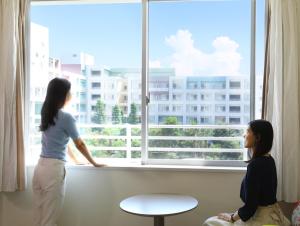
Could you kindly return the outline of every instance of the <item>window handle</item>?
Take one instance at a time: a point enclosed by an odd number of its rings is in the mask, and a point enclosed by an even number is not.
[[[146,96],[146,104],[147,106],[150,102],[150,95]]]

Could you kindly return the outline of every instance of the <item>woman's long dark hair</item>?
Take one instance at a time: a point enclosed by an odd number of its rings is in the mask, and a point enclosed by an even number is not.
[[[262,156],[266,154],[271,151],[272,146],[273,142],[273,129],[272,124],[268,121],[260,119],[261,120],[256,120],[249,122],[249,126],[255,137],[255,144],[253,150],[253,154],[251,159],[253,159],[257,157]]]
[[[55,125],[54,118],[57,117],[58,110],[62,108],[64,105],[68,94],[71,88],[71,84],[68,80],[60,78],[55,78],[50,81],[48,85],[46,97],[41,110],[41,121],[40,130],[43,131],[47,130],[51,125]]]

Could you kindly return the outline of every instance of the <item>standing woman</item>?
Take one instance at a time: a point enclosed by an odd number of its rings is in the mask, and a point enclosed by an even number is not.
[[[41,110],[41,122],[40,129],[42,133],[42,149],[38,163],[34,170],[33,181],[33,187],[34,209],[35,214],[34,219],[34,226],[55,226],[62,206],[65,192],[65,167],[67,147],[70,137],[71,137],[76,147],[85,157],[88,161],[96,167],[100,167],[105,165],[96,163],[91,156],[85,144],[81,139],[77,130],[75,120],[70,114],[63,111],[62,108],[69,103],[71,96],[70,92],[71,88],[71,84],[67,79],[55,78],[48,83],[48,85],[46,97]]]
[[[240,196],[244,204],[243,206],[233,213],[221,213],[216,217],[211,217],[204,222],[203,226],[253,226],[272,225],[287,226],[291,224],[283,214],[277,202],[276,196],[277,190],[277,179],[275,162],[269,152],[271,151],[273,140],[273,129],[270,122],[263,120],[254,120],[249,123],[249,126],[245,135],[245,147],[251,149],[252,157],[248,162],[247,171],[241,185]]]

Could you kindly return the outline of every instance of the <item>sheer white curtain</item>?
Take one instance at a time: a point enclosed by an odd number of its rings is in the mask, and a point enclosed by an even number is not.
[[[264,92],[263,117],[272,122],[274,129],[274,141],[272,153],[276,161],[278,173],[278,199],[290,202],[294,202],[300,199],[300,0],[270,0],[267,2],[268,12],[267,23],[268,27],[268,31],[266,43],[265,76]]]
[[[25,57],[25,19],[28,9],[28,0],[0,0],[0,87],[0,191],[10,191],[23,190],[25,186],[24,141],[24,111],[25,91],[24,87],[25,83],[25,66],[26,68]]]

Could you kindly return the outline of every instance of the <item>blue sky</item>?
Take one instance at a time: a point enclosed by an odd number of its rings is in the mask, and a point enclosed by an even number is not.
[[[221,68],[224,64],[228,73],[239,70],[240,74],[249,74],[250,40],[250,0],[233,0],[231,1],[213,1],[175,2],[156,2],[150,3],[149,14],[149,42],[150,60],[161,67],[172,66],[180,68],[184,71],[188,68],[195,68],[190,73],[200,71],[210,73],[217,72],[212,68],[215,60],[229,56],[227,61],[216,65]],[[140,67],[141,61],[141,4],[105,4],[41,6],[32,6],[31,11],[31,21],[49,28],[49,34],[50,56],[64,59],[67,64],[73,53],[86,52],[95,56],[96,65],[105,65],[111,67]],[[262,71],[263,54],[264,18],[263,0],[258,0],[258,7],[257,16],[258,20],[257,41],[257,63],[258,72]],[[199,64],[210,69],[204,70],[197,68]],[[184,49],[189,49],[188,54]],[[224,45],[230,44],[228,48]],[[212,45],[215,40],[215,46]]]

